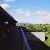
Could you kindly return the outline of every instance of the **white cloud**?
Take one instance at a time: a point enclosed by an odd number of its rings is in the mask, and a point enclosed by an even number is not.
[[[10,5],[6,3],[0,5],[3,9],[11,8],[10,7]]]
[[[32,12],[28,10],[25,10],[21,8],[17,9],[11,9],[6,12],[9,12],[14,18],[14,19],[18,20],[20,23],[20,21],[26,23],[50,23],[50,12],[44,11],[40,11]],[[13,12],[13,13],[12,14],[12,12]]]
[[[37,18],[38,22],[41,22],[50,23],[50,12],[44,11],[38,11],[33,13],[35,14],[32,16],[38,17],[38,20]]]
[[[25,10],[21,8],[17,9],[9,9],[11,7],[9,4],[5,3],[0,5],[1,6],[2,6],[6,11],[12,15],[16,20],[21,21],[27,23],[50,23],[50,12],[46,11],[40,11],[32,12],[28,10]],[[10,10],[6,10],[7,9],[8,9]],[[13,13],[12,14],[12,12],[13,12]]]
[[[14,2],[16,0],[4,0],[4,2]]]
[[[50,12],[47,12],[47,11],[36,11],[37,12],[25,11],[23,10],[20,12],[20,14],[17,13],[18,14],[18,16],[21,15],[21,16],[20,16],[21,18],[19,20],[24,21],[24,22],[29,22],[29,23],[50,23]],[[23,17],[21,17],[21,16],[23,16]],[[23,18],[22,20],[21,18]],[[22,15],[21,15],[22,12]]]
[[[24,12],[20,7],[18,10],[17,8],[17,13],[20,14],[24,13]]]
[[[18,9],[17,10],[17,14],[21,16],[26,17],[32,16],[32,13],[30,11],[24,10],[20,8]]]
[[[25,15],[29,17],[30,16],[32,16],[32,13],[30,11],[26,11],[25,14]]]
[[[21,22],[30,23],[50,23],[50,12],[44,11],[40,11],[32,12],[28,10],[25,10],[21,8],[17,9],[13,9],[8,12],[14,17],[14,18],[20,22],[21,20]],[[13,13],[12,14],[12,12],[13,12]]]

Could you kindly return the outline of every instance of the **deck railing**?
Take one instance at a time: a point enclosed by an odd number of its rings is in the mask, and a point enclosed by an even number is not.
[[[24,45],[26,49],[27,50],[31,50],[31,49],[27,40],[23,30],[22,27],[20,27],[23,38]]]

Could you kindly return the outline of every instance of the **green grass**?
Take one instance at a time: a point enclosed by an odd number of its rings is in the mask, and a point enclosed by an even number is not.
[[[50,34],[46,34],[46,36],[49,38],[44,42],[49,48],[50,46]]]

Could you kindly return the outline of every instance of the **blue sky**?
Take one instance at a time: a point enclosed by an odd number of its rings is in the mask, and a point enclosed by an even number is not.
[[[20,8],[27,9],[35,11],[40,10],[46,10],[50,11],[50,0],[18,0],[14,1],[14,2],[10,4],[12,8]]]
[[[9,13],[14,17],[17,21],[25,23],[50,23],[49,21],[50,21],[49,17],[50,19],[50,0],[0,0],[0,5]],[[12,12],[13,12],[13,13],[12,14]]]

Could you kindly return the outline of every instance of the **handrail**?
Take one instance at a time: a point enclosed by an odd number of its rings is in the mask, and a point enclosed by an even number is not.
[[[22,27],[20,27],[23,37],[24,43],[26,44],[24,44],[27,50],[31,50],[30,46],[29,45],[25,35],[24,34],[23,29],[22,31]]]

